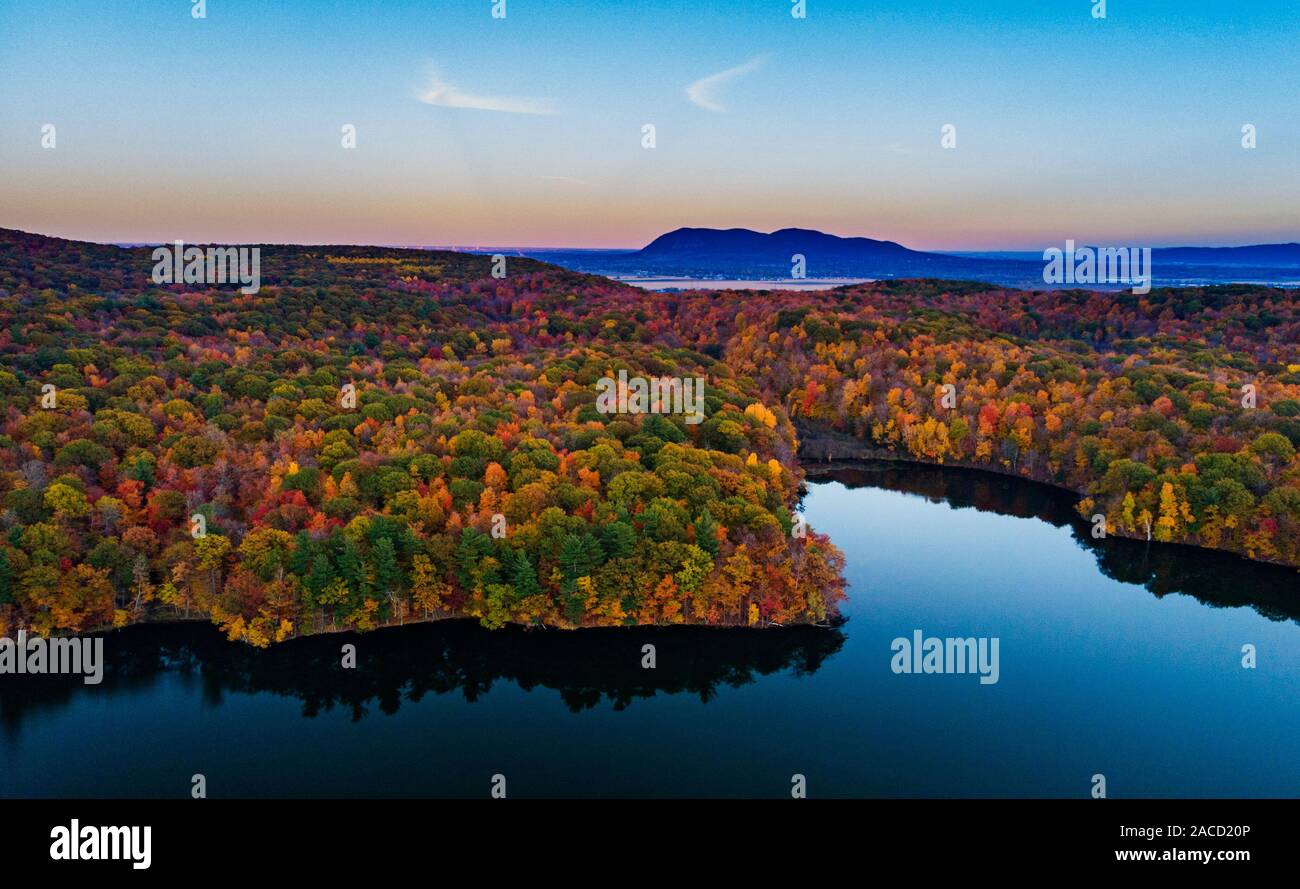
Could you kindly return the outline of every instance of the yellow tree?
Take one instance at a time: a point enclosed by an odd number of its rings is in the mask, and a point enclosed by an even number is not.
[[[1175,537],[1179,528],[1180,512],[1176,493],[1173,486],[1170,482],[1164,482],[1160,492],[1159,515],[1156,521],[1154,533],[1155,539],[1162,542],[1171,542]]]
[[[426,617],[441,611],[444,605],[445,597],[450,591],[448,585],[440,579],[430,559],[426,555],[417,553],[412,558],[412,597],[415,605],[424,611]]]

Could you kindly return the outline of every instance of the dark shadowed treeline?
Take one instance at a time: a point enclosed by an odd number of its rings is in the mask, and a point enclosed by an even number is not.
[[[214,703],[229,693],[270,693],[301,700],[305,717],[343,707],[356,720],[372,712],[390,714],[429,695],[457,694],[472,702],[487,694],[497,682],[513,683],[527,691],[539,688],[555,691],[574,712],[606,705],[616,710],[659,694],[691,694],[708,703],[723,688],[738,688],[775,673],[812,674],[845,644],[839,628],[797,627],[718,633],[697,627],[644,627],[633,634],[598,628],[575,633],[529,631],[513,626],[489,633],[471,620],[449,620],[392,630],[367,638],[352,633],[304,638],[263,650],[231,645],[208,625],[194,624],[135,626],[113,634],[105,648],[105,686],[84,685],[81,676],[32,676],[0,695],[0,728],[16,732],[30,712],[67,705],[78,695],[121,694],[124,690],[143,688],[170,674],[201,685],[205,699]],[[364,649],[364,669],[344,669],[340,664],[340,646],[347,642]],[[643,644],[656,647],[656,668],[643,669]]]

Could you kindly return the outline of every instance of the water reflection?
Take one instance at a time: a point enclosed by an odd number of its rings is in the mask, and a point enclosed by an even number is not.
[[[1293,569],[1251,561],[1229,554],[1187,546],[1160,544],[1113,537],[1098,541],[1091,536],[1091,525],[1083,521],[1073,509],[1078,499],[1069,492],[1025,480],[977,470],[868,461],[816,466],[809,476],[810,483],[836,481],[850,488],[872,487],[921,496],[933,502],[1024,518],[1035,518],[1058,527],[1070,527],[1075,541],[1096,557],[1100,572],[1111,579],[1142,586],[1159,598],[1172,593],[1186,594],[1211,607],[1250,607],[1269,620],[1300,620],[1300,578]]]
[[[459,694],[467,703],[481,699],[499,682],[554,691],[574,713],[606,705],[614,711],[658,694],[695,696],[708,703],[724,688],[746,686],[774,673],[814,674],[847,643],[843,629],[802,627],[756,631],[682,627],[566,631],[511,628],[487,632],[471,621],[450,621],[354,634],[307,637],[262,650],[228,642],[207,623],[133,627],[107,636],[105,683],[88,687],[75,677],[28,676],[0,683],[0,732],[12,737],[27,717],[138,690],[147,692],[167,674],[215,708],[230,693],[267,693],[300,700],[305,718],[342,707],[355,721],[374,711],[389,715],[429,694]],[[1050,487],[981,471],[885,463],[819,465],[809,481],[837,481],[850,488],[873,487],[918,496],[954,507],[1035,519],[1070,529],[1076,544],[1093,554],[1101,572],[1112,579],[1144,587],[1157,596],[1181,592],[1213,607],[1250,607],[1268,619],[1300,621],[1297,572],[1204,550],[1121,539],[1093,540],[1089,526],[1074,513],[1074,496]],[[358,668],[345,671],[340,664],[340,647],[347,642],[358,646]],[[657,669],[641,668],[642,645],[656,645]]]
[[[105,683],[86,687],[79,677],[31,676],[0,686],[0,725],[8,732],[16,730],[23,718],[45,708],[67,705],[76,695],[114,695],[151,685],[161,673],[174,673],[198,685],[207,703],[217,705],[228,692],[266,692],[301,699],[304,717],[345,706],[358,721],[373,708],[386,715],[396,712],[404,701],[418,702],[427,694],[461,693],[469,703],[481,698],[499,681],[512,682],[526,690],[540,687],[557,691],[572,712],[594,707],[606,700],[616,710],[660,693],[697,695],[702,702],[711,701],[721,687],[740,687],[782,670],[800,676],[814,673],[846,640],[840,628],[796,627],[762,630],[686,627],[583,630],[576,632],[509,627],[489,632],[473,621],[457,620],[385,629],[366,634],[335,634],[297,639],[263,650],[227,641],[207,623],[137,626],[111,634],[105,644]],[[341,668],[341,645],[356,644],[358,668]],[[642,668],[642,645],[655,645],[656,668]]]

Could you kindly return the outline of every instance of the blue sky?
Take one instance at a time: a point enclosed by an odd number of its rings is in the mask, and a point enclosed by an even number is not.
[[[1300,3],[1265,0],[1233,4],[1192,0],[1108,0],[1104,21],[1092,17],[1093,0],[871,0],[807,0],[805,20],[791,18],[789,0],[586,2],[507,0],[504,20],[491,17],[492,0],[354,2],[207,0],[207,19],[193,19],[190,0],[0,0],[0,226],[92,239],[504,245],[638,246],[677,226],[812,227],[938,249],[1039,249],[1065,241],[1158,245],[1300,241]],[[1241,126],[1257,127],[1258,148],[1241,148]],[[357,127],[357,148],[342,149],[340,128]],[[943,125],[956,126],[957,148],[940,147]],[[56,149],[41,147],[41,127],[56,125]],[[644,124],[656,126],[656,148],[641,147]]]

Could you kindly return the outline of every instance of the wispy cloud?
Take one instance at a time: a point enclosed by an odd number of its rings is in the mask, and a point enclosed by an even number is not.
[[[760,56],[742,64],[700,79],[690,84],[686,89],[686,95],[693,104],[711,111],[718,112],[726,111],[719,101],[719,94],[725,86],[733,80],[756,70],[765,62],[766,56]]]
[[[429,84],[425,91],[419,98],[421,102],[435,106],[507,113],[535,115],[550,115],[555,113],[552,103],[546,99],[474,95],[447,83],[436,73],[431,74]]]

